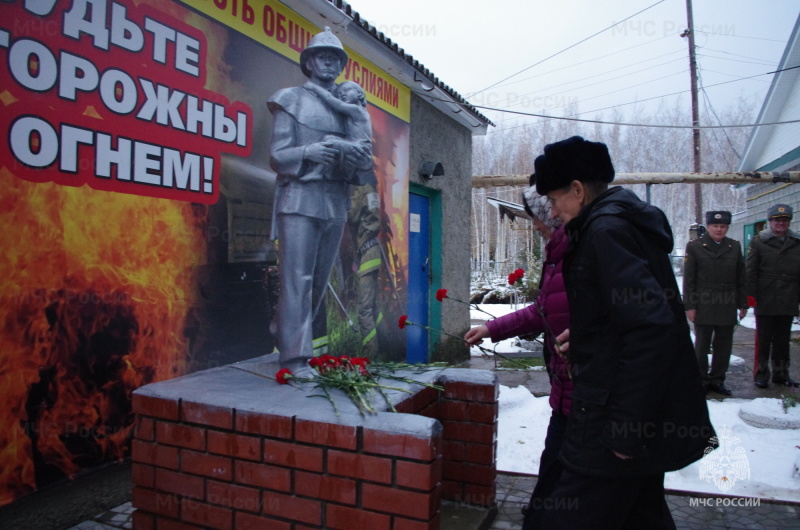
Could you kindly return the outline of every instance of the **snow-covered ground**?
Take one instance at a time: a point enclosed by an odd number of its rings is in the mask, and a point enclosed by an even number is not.
[[[668,473],[665,480],[665,487],[675,490],[796,501],[800,501],[800,476],[794,476],[796,461],[800,454],[800,430],[763,429],[750,426],[739,418],[738,411],[744,401],[728,399],[723,402],[708,400],[709,412],[721,443],[720,452],[703,470],[704,459],[676,472]],[[536,474],[550,415],[550,409],[547,396],[536,398],[523,386],[513,388],[500,386],[500,409],[498,427],[498,469],[502,471]],[[731,464],[722,464],[722,458],[745,464],[737,476]],[[713,471],[720,471],[730,478],[727,483],[715,483]],[[800,406],[789,409],[792,416],[800,420]]]
[[[786,430],[754,427],[744,422],[739,416],[739,409],[744,405],[767,416],[783,413],[779,400],[760,398],[756,400],[727,399],[723,401],[709,400],[708,405],[712,421],[720,441],[720,448],[701,460],[681,470],[666,475],[665,486],[670,489],[692,492],[795,501],[800,501],[800,472],[795,471],[800,462],[800,429]],[[501,385],[498,430],[498,469],[502,471],[536,474],[543,445],[550,414],[547,396],[536,398],[523,386],[512,388]],[[481,305],[480,308],[497,317],[510,312],[515,308],[502,305]],[[519,351],[513,339],[498,344],[497,352]],[[800,405],[788,409],[787,418],[800,422]],[[755,324],[752,315],[748,315],[740,324],[752,328]],[[473,309],[471,318],[482,319],[487,315]],[[744,359],[733,357],[731,363],[743,363]],[[481,356],[481,351],[474,347],[471,354]],[[719,481],[720,476],[726,476],[728,481]],[[483,346],[492,347],[486,340]],[[800,325],[792,328],[800,331]]]

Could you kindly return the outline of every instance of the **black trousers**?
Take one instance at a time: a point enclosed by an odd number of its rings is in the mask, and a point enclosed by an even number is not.
[[[548,427],[545,440],[545,446],[541,456],[537,482],[528,506],[528,510],[523,525],[523,530],[533,530],[542,528],[542,519],[544,512],[550,504],[548,500],[558,481],[564,468],[558,458],[569,416],[553,411]]]
[[[734,325],[722,326],[694,324],[695,336],[695,351],[703,385],[724,383],[727,370],[728,370],[732,348]],[[710,373],[709,370],[708,355],[713,345],[713,352]]]
[[[768,381],[770,377],[770,359],[772,366],[772,381],[776,383],[784,383],[789,377],[789,370],[790,360],[789,356],[791,329],[791,325],[794,317],[790,315],[770,315],[762,316],[756,315],[756,326],[757,338],[754,380],[759,381]]]
[[[664,474],[660,473],[644,477],[622,478],[606,478],[590,477],[576,473],[564,468],[555,487],[548,497],[543,500],[545,508],[542,514],[541,529],[585,530],[590,529],[604,530],[611,529],[638,530],[671,530],[676,528],[664,495]]]

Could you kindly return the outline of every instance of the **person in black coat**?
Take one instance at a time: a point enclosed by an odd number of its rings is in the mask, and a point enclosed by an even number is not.
[[[573,367],[573,407],[559,457],[565,465],[542,523],[542,528],[675,528],[663,493],[664,473],[686,467],[716,446],[689,329],[669,255],[673,247],[673,234],[663,211],[645,203],[625,188],[607,188],[615,174],[606,145],[574,137],[546,146],[543,155],[536,159],[537,191],[551,199],[551,214],[564,220],[571,243],[563,264],[570,314],[570,328],[559,337]]]

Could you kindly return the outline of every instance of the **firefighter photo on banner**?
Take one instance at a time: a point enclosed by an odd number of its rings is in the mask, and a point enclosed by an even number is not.
[[[20,0],[0,4],[0,122],[7,138],[0,146],[0,215],[4,225],[0,263],[0,398],[6,405],[0,412],[0,505],[130,455],[131,391],[145,384],[280,351],[282,247],[275,204],[288,205],[271,150],[277,123],[271,96],[308,82],[300,57],[315,36],[324,32],[279,2],[129,1],[82,0],[33,2]],[[335,92],[315,95],[339,125],[334,138],[319,139],[328,146],[307,175],[330,191],[337,163],[353,165],[352,182],[338,188],[342,201],[338,242],[329,251],[327,282],[316,293],[319,310],[310,328],[311,355],[324,352],[402,361],[406,344],[389,315],[401,313],[406,304],[410,90],[344,45]],[[367,145],[350,156],[337,140]],[[367,137],[357,120],[372,124]]]

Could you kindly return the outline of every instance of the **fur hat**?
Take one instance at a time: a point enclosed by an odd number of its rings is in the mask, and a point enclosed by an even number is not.
[[[593,181],[600,181],[608,183],[613,181],[615,174],[606,143],[588,141],[579,136],[574,136],[565,140],[546,145],[544,149],[544,154],[535,159],[536,191],[541,195],[545,195],[551,191],[569,186],[574,179],[582,182]]]
[[[731,224],[732,216],[731,212],[727,211],[706,211],[705,217],[706,225],[717,224],[724,224],[729,225]]]
[[[793,216],[793,211],[791,207],[785,204],[776,204],[771,206],[768,210],[768,219],[771,219],[783,217],[788,217],[790,220]]]

